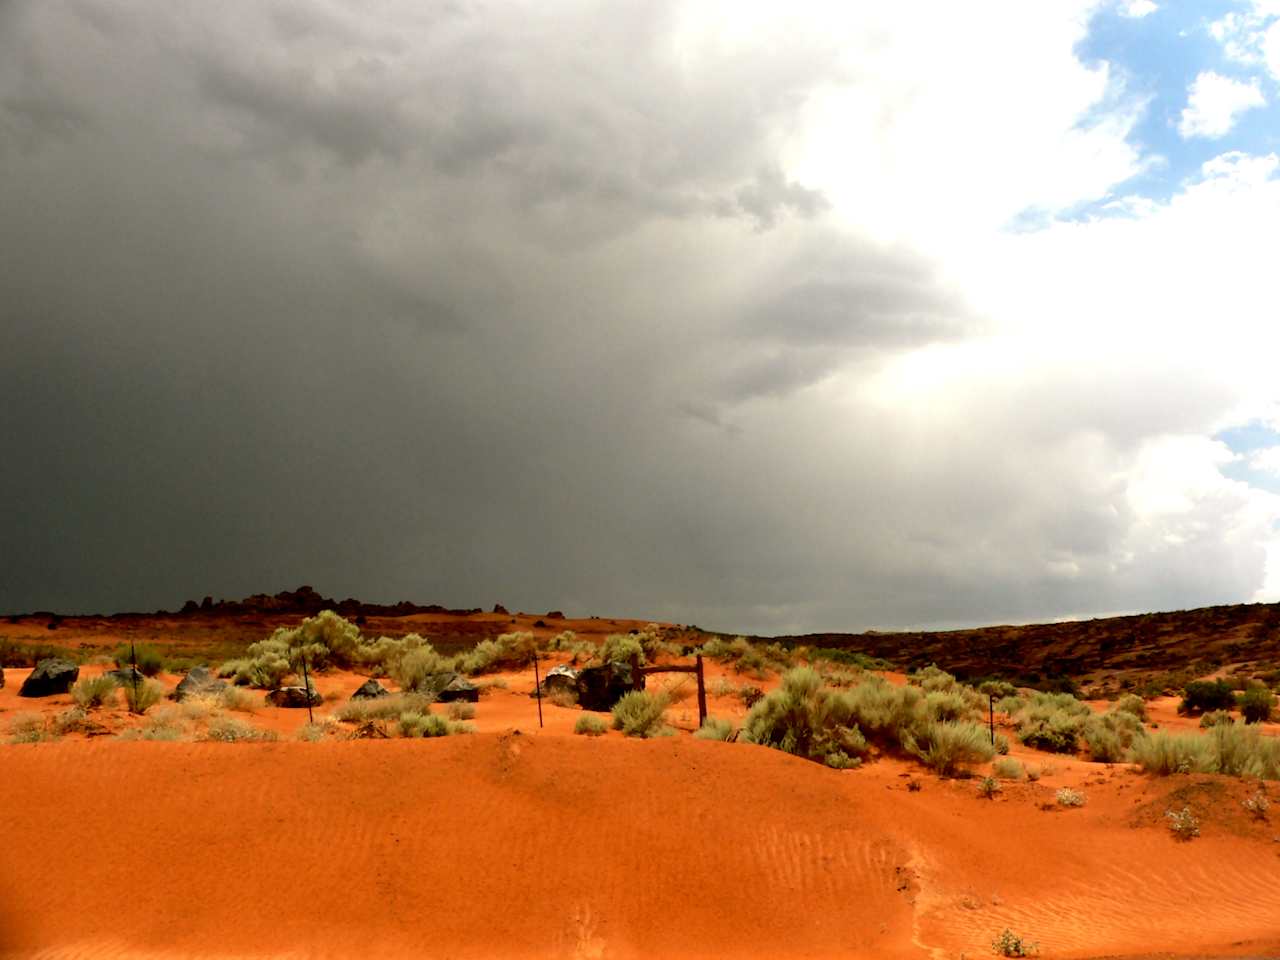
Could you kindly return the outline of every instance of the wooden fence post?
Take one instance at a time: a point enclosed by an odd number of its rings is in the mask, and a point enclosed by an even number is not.
[[[699,725],[700,729],[705,722],[707,715],[706,695],[704,677],[703,658],[701,654],[696,655],[696,670],[697,692],[699,715]]]

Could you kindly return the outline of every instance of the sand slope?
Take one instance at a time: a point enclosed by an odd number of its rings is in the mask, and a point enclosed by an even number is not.
[[[642,742],[543,735],[481,734],[440,740],[255,744],[75,742],[0,747],[0,954],[6,957],[928,957],[989,956],[991,937],[1006,925],[1041,942],[1046,956],[1156,953],[1280,954],[1280,847],[1273,828],[1233,814],[1245,785],[1206,777],[1156,781],[1117,770],[1091,775],[1087,807],[1060,813],[1040,809],[1053,791],[1040,783],[1010,786],[996,803],[977,799],[972,783],[924,778],[921,792],[905,789],[914,768],[889,760],[842,774],[762,748],[676,739]],[[1206,810],[1204,837],[1186,845],[1173,842],[1159,820],[1167,803],[1188,797]]]

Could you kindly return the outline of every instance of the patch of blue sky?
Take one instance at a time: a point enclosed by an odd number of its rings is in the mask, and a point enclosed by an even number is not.
[[[1222,474],[1231,479],[1244,482],[1257,488],[1280,494],[1280,477],[1272,472],[1255,469],[1250,463],[1249,455],[1255,452],[1280,445],[1280,431],[1259,420],[1222,430],[1213,438],[1223,443],[1239,458],[1221,467]]]
[[[1194,3],[1164,2],[1153,12],[1141,18],[1125,17],[1115,3],[1104,6],[1091,19],[1086,37],[1077,45],[1076,55],[1089,66],[1107,65],[1113,79],[1113,93],[1079,121],[1086,128],[1116,110],[1144,104],[1127,138],[1145,162],[1142,172],[1114,186],[1109,195],[1058,213],[1052,220],[1081,220],[1129,214],[1116,200],[1135,197],[1163,204],[1200,175],[1203,163],[1231,150],[1260,155],[1280,151],[1280,85],[1260,66],[1244,65],[1229,58],[1209,27],[1228,13],[1245,10],[1245,4],[1228,0],[1198,0]],[[1201,72],[1210,70],[1242,82],[1258,81],[1267,105],[1242,112],[1231,130],[1221,138],[1183,137],[1178,128],[1192,82]],[[1051,218],[1031,209],[1015,218],[1009,228],[1019,231],[1045,227]]]

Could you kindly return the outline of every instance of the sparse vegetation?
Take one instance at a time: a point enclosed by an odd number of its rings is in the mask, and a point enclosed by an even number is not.
[[[223,715],[212,716],[200,739],[209,741],[226,742],[259,741],[273,741],[279,739],[275,731],[259,729],[241,718]]]
[[[1002,790],[1002,786],[998,780],[990,776],[984,776],[978,782],[977,789],[979,796],[988,799],[994,799],[996,794]]]
[[[1020,780],[1024,775],[1024,767],[1017,759],[1001,757],[994,760],[992,765],[993,773],[1002,779],[1013,780]]]
[[[388,720],[397,719],[404,712],[427,713],[432,699],[424,695],[415,693],[402,693],[371,699],[351,700],[341,705],[334,714],[337,720],[345,722],[359,724],[377,720]]]
[[[1112,709],[1116,711],[1128,713],[1134,716],[1140,721],[1145,722],[1147,718],[1146,703],[1141,697],[1135,694],[1129,693],[1121,696],[1115,703]]]
[[[1185,715],[1194,715],[1210,710],[1230,710],[1235,704],[1234,689],[1229,682],[1220,679],[1211,681],[1201,681],[1195,680],[1185,683],[1184,696],[1178,708],[1179,712]]]
[[[116,648],[112,656],[117,668],[126,669],[133,664],[135,654],[137,670],[145,676],[153,677],[162,672],[165,666],[165,659],[162,653],[154,647],[147,645],[135,645],[132,651],[127,643]]]
[[[575,722],[574,733],[576,734],[594,737],[604,735],[607,729],[606,723],[600,718],[592,714],[585,713]]]
[[[1252,815],[1255,819],[1266,820],[1271,803],[1262,789],[1260,789],[1242,802],[1244,809]]]
[[[663,716],[669,702],[665,694],[655,694],[644,691],[632,691],[623,695],[612,710],[613,726],[628,736],[647,738],[659,735],[665,731]]]
[[[129,712],[135,714],[142,714],[163,699],[165,692],[164,685],[155,680],[147,679],[137,684],[127,683],[123,685],[124,696]]]
[[[1229,725],[1233,723],[1234,719],[1231,713],[1226,710],[1213,710],[1205,713],[1200,717],[1199,726],[1203,729],[1208,729],[1215,726],[1223,724]]]
[[[1180,734],[1157,733],[1135,742],[1133,751],[1135,760],[1148,772],[1161,775],[1184,773],[1215,773],[1271,780],[1280,779],[1280,740],[1260,735],[1256,725],[1232,723],[1215,725],[1205,734],[1190,733]]]
[[[10,721],[9,726],[10,744],[34,743],[57,739],[57,734],[48,728],[43,717],[39,714],[33,713],[16,714]]]
[[[1167,810],[1165,815],[1169,829],[1178,840],[1188,841],[1200,835],[1200,821],[1189,807],[1184,806],[1180,811]]]
[[[1037,943],[1028,941],[1012,932],[1010,928],[1006,928],[992,941],[992,948],[994,953],[999,956],[1017,958],[1034,956],[1040,951]]]
[[[1035,692],[1016,710],[1017,734],[1022,743],[1033,748],[1051,752],[1072,753],[1077,749],[1077,739],[1091,713],[1088,706],[1082,703],[1069,693],[1051,693]]]
[[[114,678],[105,673],[96,677],[79,679],[71,688],[70,693],[75,703],[84,709],[96,709],[110,704],[114,701],[118,687]]]
[[[700,728],[692,735],[696,738],[703,739],[725,741],[733,734],[733,724],[727,720],[708,715],[703,722]]]
[[[474,719],[476,712],[474,704],[464,701],[453,701],[448,704],[447,713],[449,719],[457,721]]]
[[[1252,683],[1241,693],[1237,697],[1237,704],[1246,723],[1260,723],[1270,720],[1276,703],[1276,697],[1266,686],[1260,683]]]
[[[1084,805],[1086,801],[1084,795],[1079,791],[1064,786],[1055,792],[1055,801],[1059,806],[1066,807],[1079,807]]]

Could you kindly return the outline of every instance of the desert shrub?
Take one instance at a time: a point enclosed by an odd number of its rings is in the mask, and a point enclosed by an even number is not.
[[[1114,709],[1104,714],[1091,716],[1087,719],[1082,729],[1082,736],[1094,761],[1106,763],[1122,762],[1127,758],[1133,741],[1145,735],[1145,730],[1137,716],[1131,712]]]
[[[808,658],[811,663],[824,660],[867,671],[880,671],[892,669],[892,665],[886,660],[868,655],[863,652],[829,648],[816,648],[808,651]]]
[[[764,691],[759,687],[751,685],[742,685],[737,691],[739,697],[743,702],[744,705],[748,710],[765,697]]]
[[[995,775],[1003,779],[1014,780],[1020,780],[1024,774],[1024,766],[1015,758],[999,757],[993,761],[992,768]]]
[[[767,695],[752,707],[744,721],[741,735],[745,741],[775,748],[810,759],[823,760],[838,750],[848,756],[860,756],[867,751],[866,740],[853,717],[850,696],[825,687],[819,674],[810,667],[798,667],[785,674],[779,689]]]
[[[1010,742],[1007,736],[997,731],[994,735],[994,744],[996,753],[1003,756],[1008,754],[1010,749]]]
[[[992,941],[992,950],[997,956],[1016,958],[1035,956],[1039,951],[1039,945],[1015,934],[1007,927]]]
[[[208,741],[225,742],[260,741],[273,741],[279,739],[275,731],[260,729],[237,717],[219,715],[211,718],[200,739]]]
[[[546,648],[550,651],[567,651],[575,649],[579,641],[575,632],[571,630],[565,630],[552,638],[547,643]]]
[[[1197,772],[1212,772],[1217,764],[1208,738],[1202,735],[1158,732],[1133,744],[1133,758],[1146,772],[1162,775]]]
[[[429,678],[444,673],[453,672],[456,660],[440,655],[429,643],[425,643],[403,653],[389,669],[389,675],[403,691],[412,691],[420,689]]]
[[[448,704],[447,711],[448,718],[455,721],[462,720],[469,720],[474,718],[476,714],[476,709],[473,703],[462,701],[453,701]]]
[[[53,716],[49,721],[49,727],[57,737],[71,733],[83,732],[91,726],[86,710],[79,706],[73,706]]]
[[[187,732],[176,711],[167,711],[148,717],[146,722],[141,726],[123,731],[118,735],[118,739],[129,740],[164,741],[172,742],[184,739]]]
[[[74,683],[70,691],[72,698],[76,704],[85,709],[95,709],[112,703],[115,699],[115,695],[118,687],[114,678],[106,674],[91,678],[81,678]]]
[[[918,687],[895,687],[878,677],[872,675],[862,684],[845,694],[852,720],[871,739],[913,755],[917,740],[929,723],[924,706],[925,696]]]
[[[426,714],[432,699],[424,695],[410,692],[372,699],[351,700],[341,705],[333,715],[340,721],[359,724],[377,720],[397,719],[402,713],[409,712]]]
[[[655,694],[644,691],[632,691],[623,695],[612,709],[613,727],[622,731],[625,735],[645,738],[655,736],[661,733],[664,727],[663,716],[669,702],[664,694]]]
[[[850,756],[840,749],[836,749],[827,753],[823,758],[825,765],[833,769],[849,769],[857,767],[861,764],[861,758],[856,756]]]
[[[1262,820],[1267,819],[1267,815],[1271,804],[1265,793],[1260,789],[1254,794],[1242,801],[1242,805],[1246,811],[1257,819]]]
[[[1230,710],[1235,704],[1234,691],[1231,684],[1223,680],[1187,682],[1184,688],[1184,696],[1178,708],[1180,714],[1195,714],[1210,710]]]
[[[989,679],[981,682],[977,687],[978,692],[984,696],[989,698],[993,697],[997,700],[1017,697],[1017,689],[1015,685],[1005,680]]]
[[[1141,697],[1130,693],[1121,696],[1115,703],[1112,709],[1116,711],[1128,713],[1134,716],[1139,720],[1145,722],[1147,718],[1146,703]]]
[[[1200,821],[1189,807],[1184,806],[1180,811],[1167,810],[1165,815],[1169,829],[1178,840],[1188,841],[1200,835]]]
[[[1078,737],[1091,713],[1087,706],[1068,693],[1053,693],[1035,692],[1021,705],[1016,715],[1018,737],[1023,744],[1038,749],[1053,752],[1069,753],[1075,751]]]
[[[977,724],[962,722],[937,722],[927,726],[921,735],[917,734],[917,754],[924,763],[942,776],[953,776],[965,764],[990,761],[996,752],[989,739],[987,730]]]
[[[1203,729],[1207,729],[1221,724],[1225,724],[1229,725],[1235,722],[1231,712],[1224,710],[1213,710],[1205,713],[1200,717],[1199,726]]]
[[[710,686],[708,692],[713,696],[720,697],[737,696],[739,687],[726,677],[719,677]]]
[[[576,722],[574,728],[574,734],[590,736],[594,737],[603,735],[607,731],[607,726],[603,720],[592,714],[583,714]]]
[[[512,632],[499,635],[496,639],[487,639],[482,641],[458,660],[457,669],[469,675],[473,675],[500,670],[505,668],[520,667],[529,664],[537,647],[534,634],[530,632]]]
[[[1059,806],[1068,807],[1079,807],[1085,805],[1085,798],[1082,793],[1071,788],[1064,787],[1055,792],[1055,801]]]
[[[39,714],[33,713],[22,713],[14,716],[9,724],[10,743],[16,744],[41,742],[56,739],[56,734],[48,728],[43,717]]]
[[[996,794],[1000,792],[1002,788],[1000,782],[992,776],[985,776],[978,781],[977,788],[979,796],[988,799],[994,799]]]
[[[842,669],[834,669],[819,665],[819,670],[825,683],[831,686],[839,688],[851,688],[863,682],[865,677],[865,672]]]
[[[305,742],[320,742],[329,734],[338,732],[338,726],[331,720],[323,720],[319,722],[309,722],[301,726],[295,734],[295,739]]]
[[[446,736],[451,732],[449,722],[443,717],[436,714],[411,711],[405,711],[398,717],[398,730],[401,737],[416,738],[428,738]]]
[[[1004,713],[1011,716],[1017,713],[1024,706],[1027,701],[1018,694],[1003,697],[997,700],[994,706],[995,712]]]
[[[972,702],[957,689],[949,690],[933,690],[926,693],[925,708],[931,720],[951,722],[976,719],[977,713]]]
[[[221,706],[227,709],[238,712],[253,712],[259,707],[259,702],[256,696],[241,688],[232,686],[223,688],[218,695],[218,699]]]
[[[1236,699],[1245,723],[1258,723],[1268,721],[1271,717],[1276,701],[1276,697],[1268,688],[1261,684],[1251,684]]]
[[[1024,771],[1028,780],[1032,782],[1039,781],[1043,772],[1039,765],[1032,764],[1025,764]]]
[[[951,674],[931,663],[930,665],[914,672],[908,679],[909,684],[920,686],[925,692],[947,692],[956,690],[960,685],[956,678]]]
[[[751,647],[744,637],[738,637],[731,641],[727,641],[720,637],[714,636],[702,644],[699,650],[702,656],[719,661],[725,661],[739,658]]]
[[[732,735],[733,729],[732,723],[727,720],[708,715],[703,722],[700,728],[693,734],[694,738],[711,740],[726,741]]]
[[[1230,725],[1219,725],[1210,729],[1207,735],[1213,759],[1213,772],[1235,776],[1246,776],[1261,779],[1280,779],[1280,739],[1262,736],[1256,726],[1234,723]]]
[[[599,648],[598,657],[602,663],[630,663],[634,656],[642,666],[646,661],[643,647],[636,635],[626,634],[613,634],[608,636]]]
[[[135,645],[132,651],[127,643],[116,648],[113,654],[113,659],[117,667],[124,669],[129,667],[133,662],[133,656],[136,655],[136,665],[139,672],[148,677],[155,676],[164,670],[165,662],[164,657],[160,651],[150,645]]]
[[[159,682],[151,679],[147,679],[137,684],[125,683],[122,687],[127,707],[130,713],[142,714],[161,700],[165,694],[165,687]]]

